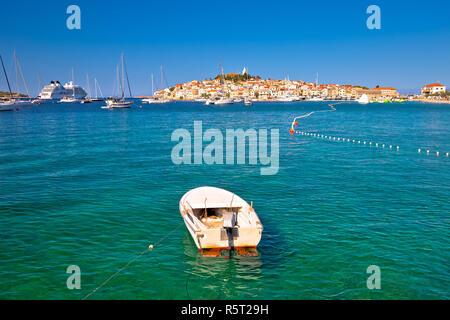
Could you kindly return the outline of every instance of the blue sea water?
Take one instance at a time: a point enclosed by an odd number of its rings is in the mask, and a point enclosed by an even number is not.
[[[336,112],[318,113],[300,121],[298,130],[386,144],[384,148],[348,142],[340,142],[288,133],[293,117],[310,112],[329,109],[326,102],[256,103],[250,107],[235,105],[220,107],[204,106],[199,103],[180,102],[164,105],[141,105],[137,102],[132,109],[111,111],[100,109],[101,104],[43,104],[0,114],[0,299],[81,299],[141,252],[175,230],[151,251],[144,254],[92,295],[88,299],[450,299],[449,240],[450,158],[444,155],[450,151],[450,105],[416,103],[360,105],[356,103],[338,104]],[[252,202],[264,226],[258,257],[210,258],[201,257],[184,225],[177,229],[182,222],[178,208],[180,197],[190,189],[205,185],[225,188]],[[176,143],[170,140],[174,129],[184,128],[193,133],[193,122],[201,120],[205,129],[280,129],[279,173],[275,175],[261,176],[259,165],[174,165],[171,159],[171,152]],[[66,285],[68,265],[78,265],[81,270],[81,290],[69,290]],[[381,290],[369,290],[366,284],[369,265],[378,265],[381,271]]]

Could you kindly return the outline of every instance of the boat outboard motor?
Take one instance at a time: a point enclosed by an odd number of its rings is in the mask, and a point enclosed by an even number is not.
[[[223,214],[223,227],[226,231],[227,236],[228,240],[229,252],[229,258],[231,258],[232,252],[234,249],[234,247],[233,230],[237,223],[236,219],[236,215],[233,211],[228,211]]]

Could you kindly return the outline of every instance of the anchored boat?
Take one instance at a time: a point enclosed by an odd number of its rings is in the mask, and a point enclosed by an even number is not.
[[[203,256],[220,256],[222,250],[235,250],[239,255],[250,256],[257,256],[256,248],[261,239],[263,227],[253,207],[241,198],[233,193],[223,189],[205,186],[191,190],[182,197],[179,204],[179,209],[187,228],[191,235],[197,247]]]

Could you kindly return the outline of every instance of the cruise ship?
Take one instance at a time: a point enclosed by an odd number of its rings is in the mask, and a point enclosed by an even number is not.
[[[76,99],[84,99],[87,95],[86,91],[82,87],[78,85],[73,84],[73,80],[63,85],[61,85],[59,81],[51,81],[50,85],[45,86],[42,90],[39,95],[39,99],[47,100],[51,99],[55,99],[57,100],[61,99],[65,97],[72,97]]]

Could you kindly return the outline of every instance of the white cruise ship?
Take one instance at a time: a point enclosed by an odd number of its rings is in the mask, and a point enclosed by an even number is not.
[[[73,84],[73,82],[71,81],[62,86],[59,81],[51,81],[50,85],[45,86],[42,90],[39,95],[39,99],[46,100],[53,99],[58,100],[69,96],[76,99],[84,99],[87,95],[87,93],[81,86]]]

